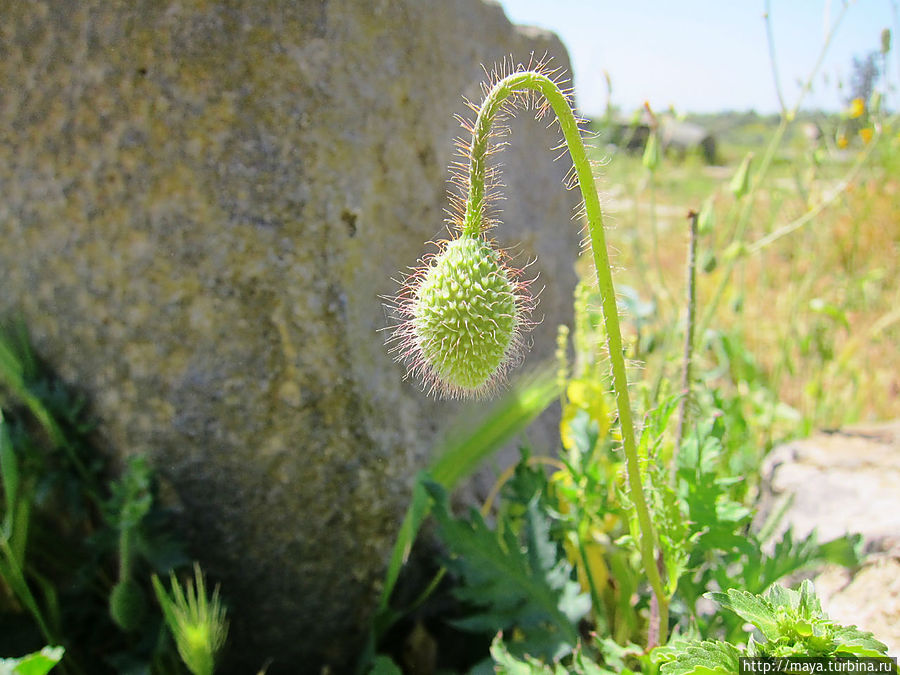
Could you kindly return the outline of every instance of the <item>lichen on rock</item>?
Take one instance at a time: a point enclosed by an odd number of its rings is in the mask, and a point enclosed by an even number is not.
[[[385,351],[379,329],[388,323],[379,297],[393,293],[390,276],[422,254],[422,243],[441,234],[448,164],[459,129],[452,114],[465,112],[460,93],[477,99],[483,64],[549,52],[566,68],[565,50],[553,36],[514,30],[497,5],[476,0],[447,3],[431,0],[361,3],[348,0],[255,0],[245,3],[87,0],[75,4],[37,0],[5,3],[0,34],[2,93],[0,104],[0,225],[1,311],[21,311],[44,358],[91,399],[103,442],[113,453],[147,453],[167,484],[191,552],[221,587],[233,622],[221,673],[253,672],[271,656],[270,673],[295,672],[294,663],[343,669],[358,649],[416,472],[425,465],[434,436],[456,408],[424,398]],[[538,258],[533,273],[545,279],[544,322],[550,327],[535,338],[534,360],[553,354],[554,325],[566,319],[575,278],[572,263],[579,235],[570,222],[574,197],[560,188],[566,168],[546,151],[558,139],[539,122],[514,120],[517,141],[505,157],[503,220],[492,236],[503,242],[528,242],[519,255]]]

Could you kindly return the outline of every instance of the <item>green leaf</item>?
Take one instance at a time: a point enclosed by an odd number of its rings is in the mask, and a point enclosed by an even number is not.
[[[374,659],[369,675],[402,675],[402,671],[394,662],[390,657],[383,655],[377,655]]]
[[[822,609],[821,604],[815,593],[813,583],[806,578],[801,585],[799,603],[798,609],[801,617],[805,619],[824,619],[825,615]]]
[[[789,610],[796,610],[799,606],[799,596],[797,592],[786,588],[778,584],[773,584],[766,592],[765,597],[775,611],[779,608],[783,608]]]
[[[833,631],[832,638],[837,643],[835,653],[846,653],[861,657],[875,657],[887,655],[887,646],[875,638],[872,633],[860,630],[853,626],[836,626]]]
[[[743,655],[737,648],[728,643],[722,642],[705,641],[700,643],[686,644],[679,647],[673,660],[662,665],[660,669],[660,675],[702,675],[725,674],[732,675],[739,672],[739,657]]]
[[[474,472],[481,462],[518,435],[558,397],[558,387],[555,367],[545,368],[518,383],[481,418],[474,422],[472,411],[468,411],[435,450],[436,459],[428,469],[434,480],[448,489],[453,488],[463,478]]]
[[[820,560],[850,568],[859,566],[862,562],[864,555],[864,540],[861,534],[846,534],[824,543],[819,544],[817,556]]]
[[[0,659],[0,675],[45,675],[62,659],[65,651],[63,647],[45,647],[40,651],[15,659]]]
[[[379,604],[379,608],[387,608],[389,599],[400,573],[401,568],[408,558],[418,531],[430,510],[430,502],[424,486],[427,481],[431,480],[427,473],[421,471],[417,476],[414,484],[412,498],[399,531],[397,540],[393,549],[386,576],[384,589]]]
[[[435,482],[425,486],[433,500],[433,514],[439,525],[441,538],[454,556],[445,562],[449,570],[459,576],[463,583],[455,592],[459,599],[478,608],[468,617],[453,623],[462,629],[493,632],[515,626],[525,634],[527,646],[516,644],[534,654],[555,658],[569,652],[579,640],[575,622],[590,609],[589,596],[579,593],[577,582],[571,580],[571,567],[563,556],[558,562],[556,552],[551,553],[547,517],[531,502],[526,513],[525,538],[529,544],[523,552],[516,534],[509,528],[499,534],[490,530],[479,513],[473,509],[468,520],[454,518],[449,511],[446,492]]]
[[[502,634],[498,634],[491,643],[490,652],[495,664],[495,672],[499,675],[554,675],[552,670],[536,659],[526,656],[524,660],[520,660],[510,653],[502,639]]]
[[[4,536],[8,538],[12,524],[13,515],[16,509],[19,485],[19,475],[18,464],[13,447],[7,424],[4,420],[2,410],[0,410],[0,479],[3,487],[6,505],[3,521]]]
[[[768,640],[776,640],[781,635],[775,613],[770,603],[763,598],[743,590],[730,589],[725,593],[708,593],[704,595],[717,602],[722,606],[731,610],[746,621],[757,627]]]
[[[830,562],[852,567],[860,562],[862,543],[860,535],[845,535],[824,544],[818,544],[815,529],[806,538],[794,540],[793,530],[790,526],[776,544],[771,556],[764,555],[758,546],[745,567],[745,588],[751,591],[760,592],[780,579],[799,571],[824,562]]]

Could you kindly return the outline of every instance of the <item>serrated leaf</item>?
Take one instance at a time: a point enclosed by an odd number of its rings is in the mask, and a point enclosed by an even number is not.
[[[862,563],[863,556],[864,540],[861,534],[847,534],[818,545],[818,559],[845,567],[855,567]]]
[[[737,648],[728,643],[722,642],[705,641],[698,644],[689,644],[680,646],[673,660],[662,665],[660,669],[660,675],[704,675],[725,674],[732,675],[739,672],[739,657],[743,655]]]
[[[835,652],[841,652],[863,657],[875,657],[887,655],[887,646],[875,638],[871,632],[861,631],[855,626],[835,626],[832,635],[837,645]]]
[[[525,660],[520,660],[511,654],[502,639],[502,635],[498,634],[494,639],[490,648],[490,652],[495,664],[495,670],[498,675],[553,675],[551,670],[539,661],[531,657],[525,657]]]
[[[777,640],[780,635],[777,618],[770,603],[763,598],[743,590],[730,589],[725,593],[708,593],[704,595],[717,602],[723,607],[728,608],[746,621],[757,627],[768,640]]]
[[[522,550],[516,535],[508,529],[499,536],[488,527],[479,513],[473,509],[468,520],[456,519],[450,514],[445,491],[437,483],[430,483],[425,486],[433,501],[432,512],[439,525],[441,537],[454,556],[445,563],[463,582],[455,591],[459,599],[478,608],[471,616],[454,622],[456,626],[493,632],[516,625],[527,635],[530,653],[554,658],[571,651],[579,638],[575,623],[590,607],[590,598],[578,592],[577,582],[571,580],[571,569],[566,561],[549,555],[549,526],[542,521],[545,517],[531,505],[526,515],[526,531],[530,544],[528,552]]]
[[[778,584],[773,584],[766,592],[765,596],[767,600],[771,605],[773,609],[784,608],[789,610],[793,610],[799,608],[799,594]]]
[[[574,658],[574,670],[582,675],[615,675],[615,672],[601,667],[595,663],[581,651],[579,651]]]
[[[799,610],[800,616],[806,619],[819,619],[825,616],[820,602],[815,593],[813,583],[807,579],[802,582],[800,591]]]

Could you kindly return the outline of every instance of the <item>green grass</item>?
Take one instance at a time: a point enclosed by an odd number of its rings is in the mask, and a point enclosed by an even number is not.
[[[765,385],[783,405],[800,415],[802,431],[900,416],[900,356],[895,348],[900,340],[900,323],[896,318],[900,248],[900,187],[896,171],[900,144],[889,128],[845,192],[808,224],[736,263],[708,327],[731,338],[758,366]],[[776,119],[756,117],[739,124],[732,114],[722,119],[706,117],[707,127],[720,129],[719,148],[720,166],[707,166],[695,155],[682,160],[665,155],[654,177],[659,256],[652,254],[651,183],[639,155],[597,149],[595,159],[602,160],[601,188],[607,195],[606,210],[616,228],[610,238],[619,251],[615,262],[621,267],[620,283],[637,289],[643,298],[657,303],[653,317],[641,327],[642,341],[654,343],[649,351],[634,343],[632,352],[645,363],[642,378],[673,378],[677,367],[678,322],[683,315],[689,209],[699,210],[707,197],[715,201],[715,227],[698,241],[698,256],[707,269],[698,278],[699,314],[710,304],[722,277],[728,249],[733,244],[740,206],[726,188],[746,152],[755,152],[754,170],[778,124]],[[803,214],[826,198],[868,148],[858,136],[843,151],[834,146],[833,136],[842,120],[834,117],[821,123],[830,135],[815,150],[794,121],[775,154],[769,172],[758,186],[741,241],[749,245]],[[699,355],[706,373],[724,365],[709,344]],[[748,383],[720,376],[711,385],[738,390]],[[785,420],[783,433],[790,434],[793,420]]]

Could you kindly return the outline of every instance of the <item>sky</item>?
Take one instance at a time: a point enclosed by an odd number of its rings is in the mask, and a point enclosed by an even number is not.
[[[498,0],[512,22],[542,27],[557,32],[569,50],[578,105],[585,114],[594,115],[605,110],[608,95],[603,73],[608,72],[612,83],[612,102],[628,112],[648,101],[657,111],[672,106],[679,112],[715,112],[724,110],[777,112],[779,108],[766,35],[764,0]],[[842,0],[770,0],[770,15],[778,71],[787,107],[793,107],[801,90],[797,83],[808,78],[822,50],[826,33],[838,24],[811,92],[804,100],[803,108],[842,110],[853,59],[879,50],[882,28],[892,29],[892,49],[887,66],[888,82],[897,85],[900,66],[898,45],[900,0],[857,0],[846,3]],[[885,97],[894,108],[898,91]],[[845,83],[844,92],[838,89],[839,80]]]

